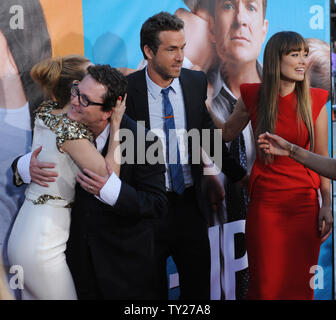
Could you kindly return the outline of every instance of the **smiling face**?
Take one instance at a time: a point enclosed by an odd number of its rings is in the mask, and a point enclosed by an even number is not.
[[[262,0],[216,0],[214,18],[210,19],[210,31],[212,38],[216,45],[217,54],[222,62],[227,62],[236,63],[256,61],[258,57],[268,29],[268,21],[264,19],[263,10],[263,4]]]
[[[70,107],[67,113],[68,117],[73,120],[86,124],[96,135],[100,133],[99,131],[105,127],[111,115],[111,111],[106,112],[102,111],[102,107],[99,105],[88,105],[86,108],[79,104],[78,97],[77,95],[75,96],[71,96]],[[98,82],[93,78],[88,74],[78,85],[79,93],[87,97],[90,101],[94,101],[99,103],[103,103],[103,97],[107,90],[105,86]]]
[[[160,83],[170,81],[174,78],[179,77],[181,70],[184,57],[185,38],[183,29],[178,31],[160,31],[159,36],[160,44],[155,55],[152,50],[146,45],[144,48],[148,61],[148,70],[149,74],[153,81],[160,85]]]
[[[281,80],[289,81],[293,82],[298,81],[303,81],[304,79],[307,61],[308,52],[302,48],[301,50],[290,51],[290,53],[282,55],[280,63],[280,68]]]

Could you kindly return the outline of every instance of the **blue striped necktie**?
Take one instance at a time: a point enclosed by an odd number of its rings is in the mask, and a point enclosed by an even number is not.
[[[168,96],[171,87],[160,90],[163,96],[164,112],[164,125],[166,137],[166,157],[170,173],[171,180],[172,186],[173,191],[180,195],[182,194],[185,188],[182,166],[180,162],[180,154],[177,139],[175,127],[174,115],[172,106]],[[176,147],[176,159],[174,159],[174,155],[175,151],[174,148],[174,144]]]

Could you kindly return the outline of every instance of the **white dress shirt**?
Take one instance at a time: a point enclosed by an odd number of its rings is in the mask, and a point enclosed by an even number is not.
[[[175,78],[170,85],[171,89],[168,94],[169,99],[173,108],[176,132],[180,155],[180,160],[182,167],[184,177],[185,187],[193,186],[193,181],[191,173],[191,168],[188,162],[189,158],[188,156],[187,139],[187,130],[185,108],[182,89],[178,78]],[[172,190],[172,185],[169,168],[166,159],[166,136],[164,128],[165,123],[164,120],[164,109],[163,96],[161,92],[163,88],[154,83],[149,76],[146,67],[146,79],[147,87],[150,127],[151,131],[155,133],[160,139],[162,143],[166,169],[165,176],[167,192]],[[170,158],[177,159],[176,156],[170,153]],[[177,149],[171,148],[171,152]]]

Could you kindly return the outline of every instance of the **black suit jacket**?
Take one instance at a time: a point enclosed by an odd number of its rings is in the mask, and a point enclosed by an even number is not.
[[[154,258],[152,221],[167,211],[167,203],[164,178],[165,166],[161,164],[150,165],[150,163],[138,164],[135,157],[135,164],[122,164],[120,172],[121,188],[117,202],[113,207],[100,201],[77,185],[75,202],[72,212],[70,234],[67,246],[66,257],[81,299],[81,292],[86,292],[90,285],[86,279],[88,273],[96,279],[99,290],[104,298],[111,299],[151,299],[156,297],[156,270],[154,262]],[[120,128],[125,128],[131,130],[136,140],[140,127],[126,115],[124,115]],[[146,142],[146,151],[149,146],[154,142]],[[134,153],[136,158],[136,142]]]
[[[210,138],[212,149],[215,148],[213,130],[215,126],[206,107],[205,102],[207,95],[207,80],[204,72],[190,70],[182,68],[181,73],[179,78],[182,89],[185,107],[187,131],[192,129],[196,129],[200,131],[204,129],[210,129],[211,134]],[[145,69],[130,74],[127,78],[128,82],[127,101],[126,113],[133,119],[137,121],[144,121],[146,128],[150,129],[150,121],[148,103],[148,94],[146,80]],[[246,172],[234,158],[230,154],[224,141],[221,138],[222,158],[222,172],[226,175],[234,182],[238,181],[246,175]],[[201,196],[201,178],[204,170],[200,164],[191,164],[191,170],[200,206],[202,209]],[[191,145],[189,142],[189,155],[192,155]],[[201,138],[201,146],[203,142]]]

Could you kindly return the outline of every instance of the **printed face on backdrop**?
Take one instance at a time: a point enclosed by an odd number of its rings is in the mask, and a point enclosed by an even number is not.
[[[26,103],[26,99],[24,91],[16,64],[9,48],[8,47],[7,41],[0,29],[0,108],[10,108],[21,107]],[[10,88],[10,90],[4,90],[4,88]],[[10,93],[15,92],[15,95]]]
[[[179,77],[181,70],[184,57],[185,38],[183,29],[178,31],[160,31],[159,36],[160,44],[157,51],[155,55],[151,49],[147,46],[143,47],[148,58],[148,64],[151,69],[164,80],[168,80],[170,79]]]
[[[78,95],[71,95],[71,100],[70,107],[67,114],[70,119],[86,124],[92,131],[96,131],[93,129],[98,127],[110,117],[111,112],[106,112],[102,111],[102,106],[94,104],[84,107],[80,104],[78,99]],[[105,86],[99,83],[93,78],[88,74],[78,85],[78,89],[80,94],[86,97],[88,100],[100,103],[103,103],[103,97],[107,90]]]
[[[210,18],[210,34],[216,46],[216,50],[221,62],[248,62],[255,61],[258,57],[260,53],[262,45],[265,39],[268,27],[268,21],[263,18],[263,5],[262,0],[216,0],[214,17]]]
[[[9,76],[9,75],[18,74],[18,71],[12,55],[8,47],[7,42],[3,34],[0,29],[0,77]]]
[[[307,60],[308,54],[304,49],[299,50],[301,51],[293,51],[288,54],[283,54],[280,63],[280,67],[281,79],[283,80],[295,82],[296,81],[303,81],[307,64]]]

